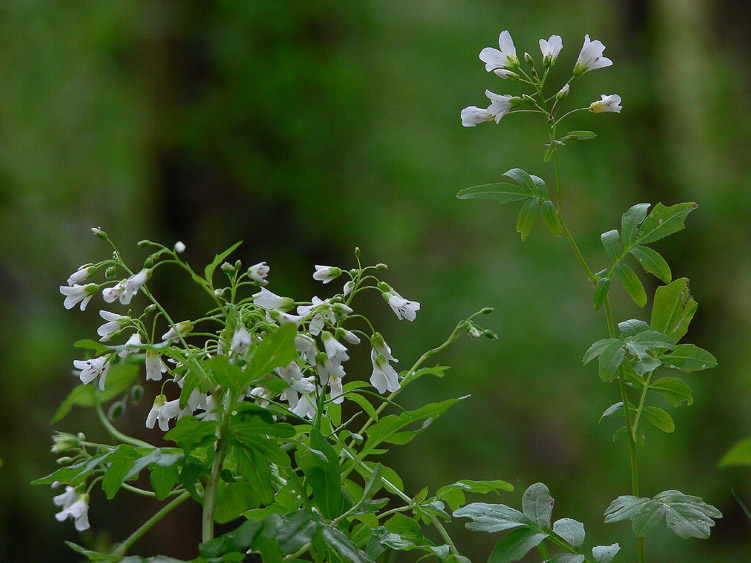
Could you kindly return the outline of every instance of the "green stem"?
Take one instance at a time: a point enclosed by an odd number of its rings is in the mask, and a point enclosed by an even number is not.
[[[638,428],[639,421],[643,410],[645,400],[651,381],[654,372],[650,372],[645,381],[641,396],[639,402],[634,420],[634,432],[636,432]]]
[[[217,443],[210,476],[204,490],[204,501],[202,519],[202,542],[204,543],[213,539],[214,531],[214,519],[216,508],[218,484],[220,474],[223,464],[227,449],[226,430],[226,422],[224,422],[217,427]]]
[[[190,497],[189,492],[185,492],[174,499],[155,514],[130,535],[123,543],[119,545],[111,555],[120,556],[124,555],[131,545],[139,539],[155,524],[180,504]]]
[[[541,558],[546,562],[549,558],[547,548],[545,545],[544,540],[538,545],[538,551],[540,552]]]
[[[155,448],[156,447],[146,442],[129,436],[119,431],[111,424],[102,408],[98,393],[98,390],[94,390],[94,394],[95,410],[101,423],[112,438],[121,442],[127,444],[137,447]]]

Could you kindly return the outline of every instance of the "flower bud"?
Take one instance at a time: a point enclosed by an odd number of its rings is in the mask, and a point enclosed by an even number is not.
[[[570,86],[569,84],[565,84],[559,91],[556,95],[556,100],[560,100],[568,96],[570,90]]]
[[[108,236],[104,231],[97,227],[92,227],[91,230],[97,237],[103,240],[108,240]]]
[[[389,267],[386,264],[382,263],[378,263],[375,268],[378,270],[385,270]]]
[[[522,97],[523,101],[524,101],[532,105],[535,105],[536,103],[534,99],[535,98],[533,98],[527,94],[523,94]]]
[[[75,436],[64,433],[56,433],[53,437],[53,445],[51,448],[51,452],[57,454],[65,453],[73,451],[80,445],[80,440]]]
[[[223,272],[227,273],[231,273],[235,271],[235,267],[227,262],[223,262],[220,267]]]
[[[185,251],[186,247],[184,243],[180,241],[179,241],[175,243],[174,249],[176,253],[182,253]]]
[[[534,67],[534,61],[531,55],[527,52],[525,52],[524,55],[524,59],[527,64],[532,67]]]
[[[108,411],[108,418],[111,420],[115,420],[120,417],[123,413],[125,409],[125,404],[121,401],[117,401],[111,405]]]
[[[108,267],[105,271],[105,277],[108,279],[114,279],[116,276],[116,270],[117,270],[115,266],[110,266],[112,267]]]
[[[132,386],[130,392],[130,396],[132,404],[136,405],[142,397],[144,393],[144,388],[139,384],[135,384],[137,385]]]
[[[69,457],[61,457],[56,460],[57,465],[63,465],[63,466],[71,464],[73,462],[73,458]]]
[[[359,247],[355,247],[355,256],[356,258],[360,258],[361,254],[360,248]]]
[[[488,314],[493,312],[493,307],[485,307],[479,312],[482,314]]]

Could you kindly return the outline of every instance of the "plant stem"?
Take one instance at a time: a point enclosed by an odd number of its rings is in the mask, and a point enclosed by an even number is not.
[[[154,448],[156,447],[146,442],[126,435],[118,430],[112,425],[103,411],[98,395],[98,391],[94,389],[94,395],[95,409],[98,417],[105,429],[112,438],[126,444],[136,447],[141,447]]]
[[[174,499],[155,514],[130,535],[123,543],[119,545],[112,555],[119,556],[124,555],[129,547],[139,539],[155,524],[190,496],[189,492],[185,492]]]
[[[216,509],[217,493],[219,477],[223,464],[227,448],[227,423],[226,419],[227,415],[223,414],[224,421],[217,427],[217,443],[210,476],[204,490],[204,501],[202,519],[202,541],[204,543],[213,539],[214,531],[214,518]]]

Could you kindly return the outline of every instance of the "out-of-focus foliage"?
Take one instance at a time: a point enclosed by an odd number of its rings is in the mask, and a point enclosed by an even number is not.
[[[391,347],[404,359],[440,342],[460,318],[486,304],[497,308],[491,322],[501,341],[454,347],[440,362],[454,366],[441,381],[422,391],[433,400],[473,393],[415,443],[420,455],[388,459],[408,481],[440,487],[461,477],[519,481],[519,492],[538,480],[548,484],[562,512],[586,523],[588,535],[604,546],[616,541],[621,524],[603,525],[602,514],[612,499],[629,492],[626,447],[610,441],[613,428],[596,420],[617,395],[580,357],[605,330],[601,315],[590,313],[591,291],[564,244],[538,230],[522,246],[514,232],[515,216],[496,206],[455,200],[459,188],[498,180],[502,172],[516,165],[549,180],[552,166],[542,163],[544,125],[520,115],[469,131],[460,126],[459,110],[484,101],[483,89],[515,94],[515,86],[486,73],[476,55],[509,28],[520,51],[536,52],[539,37],[563,36],[559,67],[574,62],[585,33],[604,42],[614,66],[592,74],[572,88],[573,108],[614,92],[624,99],[621,115],[579,115],[568,125],[597,132],[601,142],[574,144],[563,153],[564,211],[585,255],[606,264],[598,234],[617,227],[622,213],[636,202],[698,202],[685,231],[657,244],[677,277],[689,276],[698,305],[690,340],[716,353],[719,368],[693,376],[694,406],[675,413],[676,434],[647,433],[647,455],[641,459],[642,491],[650,496],[668,486],[707,499],[724,513],[708,542],[684,542],[659,532],[649,539],[654,561],[746,561],[749,543],[748,522],[730,489],[751,500],[751,474],[746,468],[717,469],[717,462],[730,446],[751,433],[749,335],[751,314],[749,108],[748,14],[744,2],[688,0],[593,2],[394,1],[336,2],[32,2],[9,0],[0,7],[0,357],[3,367],[0,466],[0,560],[74,561],[61,542],[76,537],[71,526],[54,522],[50,490],[28,486],[29,480],[52,469],[46,438],[55,407],[74,384],[69,367],[76,354],[71,341],[93,335],[97,308],[65,315],[57,288],[85,257],[106,252],[88,229],[99,224],[125,247],[140,238],[185,241],[192,263],[209,262],[214,250],[243,238],[240,255],[247,264],[266,259],[287,295],[308,295],[315,289],[308,263],[346,263],[357,244],[369,262],[389,262],[404,296],[421,301],[420,330],[405,332],[392,318]],[[142,541],[144,554],[161,539],[199,534],[199,516],[178,510]],[[128,535],[127,502],[90,518],[111,524],[113,538]],[[455,538],[475,561],[485,559],[493,544],[465,534],[458,524]],[[625,294],[614,291],[621,319],[640,315]],[[195,557],[175,539],[169,549],[177,557]],[[58,429],[81,427],[75,410]],[[147,430],[134,423],[127,431],[145,436]],[[651,295],[655,281],[644,277]],[[107,542],[106,536],[79,541]]]

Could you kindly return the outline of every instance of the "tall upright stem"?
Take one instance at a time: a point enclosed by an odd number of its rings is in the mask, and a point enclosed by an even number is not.
[[[202,519],[202,541],[204,543],[213,539],[214,529],[214,518],[216,509],[217,493],[219,478],[225,457],[227,446],[227,425],[226,420],[222,420],[222,422],[217,428],[217,441],[211,473],[204,490],[204,501]],[[222,419],[227,419],[224,415]]]

